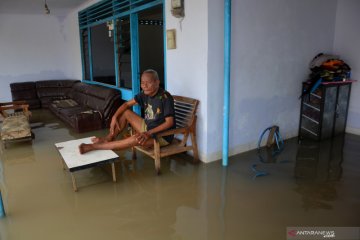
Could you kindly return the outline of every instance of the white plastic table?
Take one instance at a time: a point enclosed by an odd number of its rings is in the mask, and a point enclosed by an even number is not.
[[[85,169],[107,163],[111,163],[113,181],[116,182],[115,164],[114,163],[118,158],[117,154],[111,150],[96,150],[88,152],[84,154],[80,154],[78,146],[82,143],[92,143],[91,140],[92,136],[87,138],[73,140],[57,143],[55,143],[55,147],[57,148],[62,158],[63,168],[68,169],[71,175],[72,179],[73,188],[76,193],[77,189],[78,191],[75,178],[73,173],[77,171]]]

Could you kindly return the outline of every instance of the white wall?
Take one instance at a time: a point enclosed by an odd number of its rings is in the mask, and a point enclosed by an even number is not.
[[[71,57],[69,49],[69,37],[65,32],[64,26],[65,22],[63,17],[41,14],[0,14],[0,101],[10,101],[11,99],[9,84],[15,82],[55,79],[62,79],[71,78],[69,71],[68,59]]]
[[[300,93],[301,82],[305,80],[309,72],[308,63],[318,52],[335,52],[342,55],[353,68],[353,77],[359,79],[359,33],[356,29],[359,18],[356,13],[360,3],[356,0],[339,0],[338,9],[336,0],[233,0],[232,19],[232,53],[230,135],[230,153],[234,154],[254,148],[262,130],[273,124],[279,125],[283,137],[297,136],[300,103],[297,97]],[[201,159],[206,162],[221,158],[222,138],[223,76],[223,1],[207,0],[185,1],[185,17],[180,27],[179,20],[170,14],[170,0],[166,0],[166,29],[176,28],[177,40],[177,49],[167,51],[167,86],[171,93],[200,99],[198,115],[197,135]],[[92,0],[72,11],[66,18],[44,15],[30,15],[0,14],[0,101],[11,100],[9,88],[9,82],[62,78],[81,79],[81,63],[78,22],[77,15],[78,11],[96,2]],[[359,92],[359,84],[353,84],[352,96],[348,122],[349,129],[360,129]]]
[[[77,79],[82,80],[82,66],[81,57],[80,40],[78,18],[78,9],[75,9],[69,13],[64,21],[65,23],[64,31],[67,37],[67,45],[66,54],[67,58],[66,60],[68,64],[68,69],[67,71],[70,79]]]
[[[172,50],[167,50],[166,55],[167,67],[167,85],[169,92],[175,95],[182,95],[198,99],[200,102],[198,113],[197,136],[200,158],[206,160],[208,135],[207,114],[208,109],[207,100],[207,87],[208,83],[207,68],[207,54],[208,48],[207,43],[208,31],[207,0],[185,1],[185,17],[182,23],[181,29],[179,19],[172,16],[170,10],[170,0],[166,0],[166,29],[176,29],[176,42],[177,48]]]
[[[309,72],[308,63],[318,52],[331,52],[333,47],[336,7],[336,0],[301,0],[232,0],[232,30],[231,87],[230,140],[230,153],[234,154],[255,148],[260,134],[266,128],[275,124],[279,126],[282,136],[287,138],[296,136],[298,130],[300,102],[298,98],[301,91],[301,82],[305,80]],[[208,96],[207,106],[209,110],[207,115],[208,121],[207,137],[208,141],[207,152],[207,161],[221,159],[223,86],[223,1],[209,0],[209,34],[208,77]]]
[[[14,13],[8,14],[4,14],[5,10],[0,14],[0,101],[11,101],[11,94],[9,84],[15,82],[60,79],[82,79],[82,70],[79,33],[78,20],[78,11],[98,1],[89,1],[68,14],[68,10],[56,15],[56,9],[49,15],[45,15],[42,11],[38,14],[18,14]],[[27,12],[25,8],[23,12]]]
[[[352,69],[352,78],[360,81],[360,33],[359,29],[360,17],[360,1],[356,0],[338,0],[335,34],[334,49],[334,53],[338,55],[348,63]],[[352,88],[348,116],[347,127],[346,131],[355,134],[360,134],[360,82],[352,84]]]

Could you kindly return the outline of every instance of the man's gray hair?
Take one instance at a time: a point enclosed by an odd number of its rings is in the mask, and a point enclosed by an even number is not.
[[[152,69],[148,69],[144,71],[143,74],[148,73],[146,74],[151,74],[154,80],[159,80],[159,77],[157,71],[156,71]]]

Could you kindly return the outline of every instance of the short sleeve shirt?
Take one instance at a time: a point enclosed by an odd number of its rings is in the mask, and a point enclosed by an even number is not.
[[[148,131],[160,125],[165,122],[165,118],[170,116],[174,117],[175,122],[174,100],[170,93],[161,88],[159,88],[158,92],[152,97],[146,95],[142,92],[136,95],[134,99],[144,110],[144,117],[146,126],[147,126]],[[168,137],[164,137],[166,141],[171,142],[174,136],[170,136]],[[174,129],[176,124],[174,121],[174,125],[170,129]]]

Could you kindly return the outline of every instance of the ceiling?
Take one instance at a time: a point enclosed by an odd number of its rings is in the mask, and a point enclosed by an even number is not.
[[[0,0],[0,13],[7,14],[5,13],[12,14],[45,14],[44,5],[44,0]],[[62,15],[66,14],[73,9],[90,0],[46,0],[49,8],[51,12],[50,14],[57,15]]]

